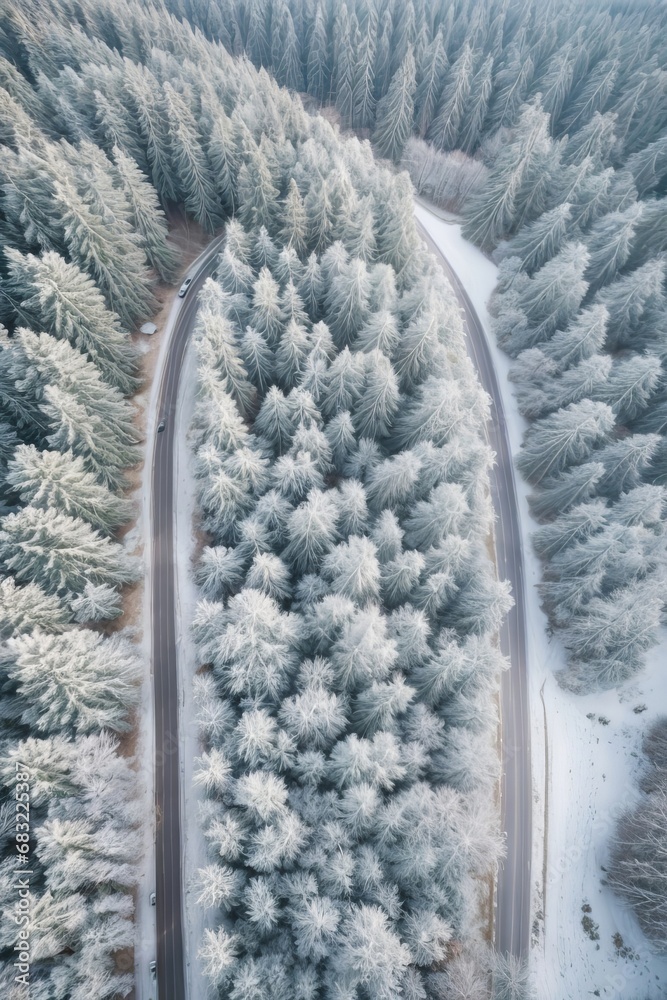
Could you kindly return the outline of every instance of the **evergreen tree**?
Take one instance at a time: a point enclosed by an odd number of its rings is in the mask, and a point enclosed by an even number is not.
[[[656,258],[627,274],[620,277],[597,293],[596,300],[607,308],[609,316],[607,342],[607,347],[612,350],[634,346],[642,319],[653,305],[662,302],[662,283],[664,279],[666,266],[663,260]]]
[[[40,257],[22,254],[7,247],[5,251],[11,283],[19,300],[22,316],[36,328],[68,341],[89,357],[106,380],[127,395],[137,388],[137,354],[119,323],[118,317],[107,309],[102,296],[90,277],[55,253],[47,253]]]
[[[663,136],[651,143],[643,149],[632,154],[626,162],[626,167],[632,174],[639,196],[643,197],[646,193],[659,187],[667,171],[667,137]]]
[[[563,642],[581,666],[583,684],[589,686],[593,683],[605,686],[615,685],[636,673],[642,663],[642,654],[655,642],[660,613],[660,601],[653,586],[640,583],[615,592],[608,598],[594,597],[587,606],[585,615],[578,616],[563,633]]]
[[[138,703],[138,661],[129,643],[118,636],[108,639],[90,630],[71,629],[58,635],[48,635],[38,632],[8,640],[10,660],[6,665],[7,674],[16,683],[18,696],[23,706],[22,721],[40,732],[65,732],[82,733],[107,728],[120,733],[129,729],[128,713]],[[110,657],[114,665],[113,674],[108,669]]]
[[[375,115],[374,76],[374,58],[377,28],[377,13],[373,4],[367,7],[366,21],[361,28],[361,39],[358,48],[358,69],[352,93],[352,124],[354,128],[373,128]]]
[[[500,260],[516,257],[521,261],[521,270],[531,275],[560,252],[568,233],[571,210],[567,203],[563,203],[544,213],[529,225],[521,228],[512,239],[498,246],[495,256]]]
[[[46,334],[36,335],[22,328],[18,336],[23,355],[39,378],[44,398],[40,408],[53,430],[47,436],[47,444],[60,451],[72,450],[74,454],[82,456],[87,469],[112,488],[118,488],[123,482],[122,470],[137,460],[136,447],[137,436],[130,409],[117,391],[102,381],[94,365],[66,342],[58,341]]]
[[[522,286],[516,297],[516,304],[525,320],[524,327],[518,329],[506,339],[505,346],[509,353],[516,355],[519,351],[549,339],[557,329],[561,329],[574,320],[588,287],[584,276],[588,262],[588,254],[583,244],[566,244],[560,252],[533,275],[531,279]]]
[[[118,220],[96,214],[79,196],[68,181],[56,182],[55,208],[60,215],[69,253],[73,261],[92,278],[104,294],[108,307],[119,316],[122,322],[131,327],[138,317],[151,313],[154,303],[138,237],[128,231],[127,225]]]
[[[604,466],[604,472],[597,485],[597,492],[604,496],[615,497],[639,485],[643,475],[647,473],[652,459],[660,443],[660,437],[655,434],[636,434],[608,444],[594,456]]]
[[[327,18],[322,4],[318,2],[309,41],[307,65],[307,92],[322,103],[329,93],[331,73],[329,44],[329,38],[327,30]]]
[[[507,128],[513,126],[519,117],[520,109],[525,100],[534,72],[534,64],[530,55],[514,40],[508,47],[504,62],[498,71],[494,83],[494,92],[490,107],[489,120],[490,128]]]
[[[414,112],[415,122],[419,135],[423,138],[426,134],[435,113],[442,90],[446,71],[448,67],[447,58],[443,43],[442,33],[438,31],[433,40],[427,47],[423,55],[415,97],[415,105]]]
[[[272,46],[275,52],[276,45],[280,45],[280,57],[278,61],[273,55],[274,67],[278,81],[285,86],[296,91],[303,91],[304,83],[299,46],[291,13],[286,4],[274,8],[272,26]]]
[[[547,173],[545,169],[553,154],[553,147],[548,134],[548,117],[538,103],[525,106],[513,134],[512,139],[497,158],[487,185],[476,197],[471,199],[466,214],[464,235],[485,250],[490,250],[503,238],[511,234],[521,219],[528,222],[525,201],[529,196],[534,202],[536,190],[541,190]],[[546,204],[533,211],[535,217],[547,208]]]
[[[206,159],[200,139],[196,121],[185,101],[169,83],[165,82],[162,89],[165,112],[169,125],[172,168],[177,178],[180,191],[186,208],[206,230],[213,232],[222,221],[218,206],[218,199],[210,166]]]
[[[630,358],[618,361],[613,365],[604,385],[593,396],[611,405],[619,424],[625,424],[633,420],[647,408],[659,385],[662,375],[662,365],[657,357],[650,355],[637,355]]]
[[[326,321],[338,347],[342,348],[353,343],[357,333],[368,317],[369,282],[368,271],[363,261],[353,259],[343,265],[339,274],[334,277],[326,299]]]
[[[445,84],[437,114],[430,126],[427,135],[438,149],[446,150],[455,148],[471,88],[473,71],[473,53],[467,42],[456,61],[452,66]]]
[[[305,206],[293,177],[290,181],[288,192],[284,204],[284,222],[281,236],[287,245],[293,247],[299,256],[304,256],[307,248],[308,225]]]
[[[590,121],[568,138],[565,156],[568,163],[579,165],[585,162],[589,158],[597,169],[601,170],[608,167],[615,140],[615,117],[612,112],[602,115],[596,111]]]
[[[50,594],[63,594],[67,591],[82,593],[88,581],[95,583],[124,584],[136,580],[136,567],[120,546],[106,539],[79,518],[75,518],[53,509],[45,510],[30,506],[3,518],[0,530],[0,556],[19,582],[35,582]]]
[[[297,662],[297,645],[300,635],[300,624],[295,615],[282,613],[271,598],[254,589],[246,589],[230,599],[228,607],[228,622],[221,635],[213,660],[214,670],[223,688],[233,694],[241,694],[275,700],[285,691]]]
[[[238,177],[238,189],[240,204],[240,218],[244,226],[249,230],[264,226],[271,230],[274,220],[278,215],[278,201],[279,191],[273,184],[270,168],[262,148],[249,139]]]
[[[585,359],[593,356],[604,346],[609,316],[607,309],[600,305],[594,305],[581,311],[573,321],[565,330],[559,331],[549,340],[541,345],[541,352],[547,359],[552,359],[561,371]]]
[[[8,468],[8,481],[24,503],[46,510],[53,508],[72,517],[84,519],[94,528],[108,534],[129,520],[132,510],[132,503],[113,494],[91,473],[87,472],[82,458],[74,456],[71,452],[39,451],[32,445],[21,445],[16,450]]]
[[[391,10],[386,9],[381,18],[375,52],[375,64],[374,68],[375,84],[375,96],[378,101],[387,94],[392,76],[392,48],[393,22]]]
[[[568,510],[575,505],[592,497],[595,492],[595,488],[604,473],[604,467],[601,462],[593,461],[576,466],[559,475],[546,480],[542,483],[540,492],[532,494],[529,498],[530,507],[536,516],[542,518],[553,517]]]
[[[460,126],[459,133],[459,147],[469,154],[475,151],[482,136],[483,129],[488,110],[489,99],[492,92],[493,81],[492,77],[493,63],[493,56],[489,55],[472,79],[467,109]]]
[[[47,633],[61,632],[68,623],[69,617],[65,604],[55,595],[49,595],[34,582],[18,588],[12,576],[7,576],[0,583],[0,635],[3,639],[37,630]]]
[[[155,190],[132,158],[116,145],[113,151],[114,160],[126,196],[130,207],[130,220],[135,230],[141,239],[141,243],[149,263],[156,270],[163,281],[168,282],[174,278],[178,263],[177,251],[167,242],[168,232],[167,224],[159,205]]]
[[[262,267],[253,288],[251,320],[253,328],[265,338],[269,347],[275,347],[282,329],[283,315],[280,303],[279,287],[268,268]]]
[[[414,56],[411,48],[409,48],[403,62],[392,78],[389,88],[378,104],[376,126],[374,134],[374,142],[380,155],[398,161],[411,131],[414,110],[415,78],[415,69]]]
[[[387,357],[380,350],[372,350],[368,355],[365,383],[360,400],[354,411],[354,423],[359,435],[372,438],[388,436],[399,402],[399,391],[397,377]]]
[[[610,432],[614,424],[613,411],[605,404],[584,399],[537,421],[526,432],[522,449],[516,464],[529,481],[536,484],[566,471],[569,466],[583,462],[590,458],[594,446],[601,443]]]
[[[586,239],[589,256],[586,272],[586,278],[589,284],[589,293],[611,282],[623,267],[629,256],[636,226],[641,214],[641,205],[635,204],[624,211],[608,213],[595,223]]]
[[[351,911],[343,928],[341,944],[336,970],[337,978],[348,990],[361,984],[372,1000],[385,996],[397,989],[403,972],[410,963],[410,951],[390,929],[387,915],[380,907],[362,905]]]
[[[120,596],[117,590],[106,584],[94,585],[89,582],[84,589],[83,593],[73,600],[71,605],[75,621],[82,623],[97,622],[117,618],[122,614],[122,605]]]
[[[234,124],[220,104],[213,102],[209,108],[202,102],[208,129],[207,157],[211,167],[220,206],[225,214],[234,212],[238,206],[237,180],[239,165],[239,153],[237,146]]]

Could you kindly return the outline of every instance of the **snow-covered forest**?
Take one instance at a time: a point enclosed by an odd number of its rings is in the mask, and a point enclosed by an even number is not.
[[[659,191],[667,161],[661,166],[662,138],[638,150],[638,140],[619,133],[619,115],[611,110],[596,115],[571,136],[553,136],[549,117],[539,99],[526,106],[506,148],[492,168],[487,186],[469,202],[465,232],[495,253],[500,263],[500,280],[491,305],[499,343],[516,359],[511,371],[521,412],[531,421],[517,465],[534,489],[531,501],[534,514],[545,523],[533,539],[545,566],[541,593],[551,624],[568,650],[570,665],[565,682],[577,689],[618,684],[640,670],[644,652],[656,641],[664,602],[665,543],[665,336],[664,251],[667,247],[665,202]]]
[[[640,783],[643,798],[635,807],[624,814],[618,823],[612,839],[607,881],[633,908],[646,935],[662,953],[667,949],[667,895],[664,890],[667,876],[667,718],[663,717],[655,722],[644,736],[643,743],[644,766]]]
[[[157,308],[157,291],[180,271],[166,221],[177,207],[211,234],[227,226],[216,275],[203,289],[196,335],[199,398],[193,430],[205,547],[196,570],[203,597],[194,624],[201,662],[197,694],[205,745],[198,776],[208,794],[202,821],[212,852],[196,891],[220,924],[202,942],[201,959],[215,991],[234,997],[488,997],[488,957],[479,944],[499,842],[496,827],[498,653],[494,635],[510,600],[486,556],[491,526],[484,398],[465,353],[461,320],[450,288],[420,243],[413,219],[410,175],[422,193],[465,214],[465,234],[501,264],[493,308],[498,340],[513,357],[517,399],[531,425],[517,464],[533,487],[545,607],[571,658],[567,683],[578,689],[614,684],[636,673],[655,638],[664,602],[665,336],[667,53],[664,6],[650,3],[424,0],[11,0],[0,14],[0,601],[3,769],[0,986],[14,999],[13,784],[17,763],[31,770],[32,998],[45,1000],[124,996],[132,989],[133,901],[139,825],[131,744],[141,670],[137,648],[122,626],[123,588],[139,575],[118,534],[135,513],[127,498],[128,472],[143,456],[132,397],[142,386],[141,363],[130,334]],[[639,809],[619,825],[609,880],[633,903],[649,936],[664,936],[664,911],[653,906],[663,870],[664,787],[655,779]],[[495,996],[525,994],[523,971],[509,962],[495,969]],[[627,860],[646,854],[650,885]],[[657,728],[646,739],[655,764],[663,736]]]
[[[282,180],[275,174],[274,212],[265,212],[257,196],[240,207],[240,221],[229,224],[216,280],[205,284],[195,337],[199,360],[199,398],[193,430],[203,527],[212,540],[199,561],[199,582],[204,595],[194,625],[201,663],[197,694],[207,746],[197,773],[209,796],[203,822],[215,862],[200,872],[200,903],[227,911],[226,924],[209,934],[202,952],[211,979],[234,996],[246,996],[249,982],[273,996],[360,995],[424,996],[423,972],[460,950],[477,927],[499,846],[492,814],[498,766],[493,736],[497,718],[493,700],[502,662],[492,640],[508,604],[507,589],[496,581],[484,549],[490,525],[487,471],[491,457],[481,434],[487,405],[470,368],[454,298],[434,262],[416,243],[410,191],[373,164],[370,152],[353,139],[342,144],[328,126],[314,118]],[[336,228],[323,238],[318,223],[324,212],[319,179],[342,175],[369,215],[339,214]],[[446,989],[447,975],[434,974],[433,990]]]
[[[534,512],[548,523],[535,541],[545,564],[544,605],[571,658],[567,684],[580,689],[617,683],[640,669],[643,652],[655,642],[661,611],[665,472],[664,265],[667,231],[663,194],[667,175],[667,26],[664,6],[654,4],[508,2],[504,0],[376,3],[302,3],[285,0],[167,0],[173,12],[184,13],[208,35],[272,71],[280,82],[335,107],[342,124],[371,136],[378,154],[404,161],[418,189],[448,207],[465,208],[467,236],[504,263],[495,304],[498,340],[518,360],[513,373],[522,410],[534,422],[519,465],[535,489]]]
[[[487,471],[491,456],[481,434],[487,406],[464,350],[461,323],[450,290],[417,239],[408,178],[375,166],[369,145],[347,141],[270,79],[169,19],[163,12],[116,3],[79,8],[79,30],[66,3],[48,12],[14,8],[4,20],[1,94],[3,211],[2,309],[3,515],[1,526],[5,779],[18,759],[32,774],[34,852],[31,996],[125,996],[132,983],[116,959],[132,945],[132,888],[136,855],[131,759],[118,751],[136,708],[138,663],[130,640],[103,625],[120,613],[120,588],[138,573],[113,535],[133,513],[122,491],[140,452],[130,398],[141,379],[128,331],[153,310],[155,283],[176,271],[162,208],[179,203],[209,231],[233,213],[215,283],[203,294],[198,336],[202,373],[198,422],[202,509],[212,541],[198,569],[206,600],[195,623],[204,659],[215,668],[198,681],[208,743],[201,774],[211,794],[205,822],[218,860],[202,873],[201,905],[230,906],[239,926],[213,934],[201,952],[213,983],[259,977],[307,997],[330,947],[327,982],[344,975],[378,995],[393,983],[419,997],[423,990],[418,970],[456,953],[482,920],[499,845],[493,803],[496,776],[494,693],[501,662],[491,639],[509,600],[485,555],[490,523]],[[434,989],[480,975],[463,956],[434,978]],[[249,856],[220,859],[225,826]],[[6,860],[4,907],[11,912],[11,860]],[[12,990],[10,931],[2,982]]]
[[[30,788],[31,998],[124,996],[132,989],[133,899],[142,817],[137,806],[135,770],[125,741],[132,728],[141,671],[138,650],[127,633],[108,626],[122,614],[122,587],[136,580],[139,570],[115,535],[133,517],[133,506],[124,495],[127,468],[139,461],[141,444],[131,397],[141,384],[139,356],[129,336],[137,321],[153,311],[155,282],[170,277],[177,262],[167,239],[167,225],[154,188],[127,146],[101,141],[95,122],[66,112],[60,101],[59,70],[72,79],[95,43],[66,29],[70,13],[61,10],[66,49],[57,48],[57,20],[26,19],[29,12],[18,6],[3,13],[0,70],[1,199],[0,329],[0,608],[3,783],[0,901],[2,920],[0,983],[4,997],[27,995],[14,978],[16,871],[14,784],[20,772]]]

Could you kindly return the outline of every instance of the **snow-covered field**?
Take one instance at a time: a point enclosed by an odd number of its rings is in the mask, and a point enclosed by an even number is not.
[[[654,954],[631,913],[602,883],[608,838],[618,814],[635,800],[640,734],[656,716],[667,713],[667,683],[663,675],[667,649],[667,631],[660,646],[651,653],[645,672],[616,690],[581,697],[560,689],[553,674],[564,664],[564,651],[557,641],[549,639],[536,588],[541,567],[529,540],[536,525],[528,512],[526,483],[516,476],[525,564],[533,760],[533,910],[535,933],[531,959],[540,1000],[575,1000],[592,995],[620,1000],[656,1000],[667,995],[667,957]],[[526,422],[517,411],[508,379],[509,359],[494,345],[486,303],[496,281],[496,267],[476,248],[462,238],[460,225],[436,217],[420,204],[414,211],[462,281],[487,333],[502,392],[512,452],[518,453]],[[581,923],[585,914],[597,925],[589,937]]]

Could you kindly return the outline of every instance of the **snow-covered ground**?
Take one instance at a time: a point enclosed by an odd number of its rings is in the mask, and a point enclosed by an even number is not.
[[[186,994],[189,1000],[204,1000],[207,994],[207,983],[202,974],[196,953],[202,942],[204,929],[207,925],[207,911],[196,904],[197,890],[191,886],[197,870],[207,864],[206,843],[198,821],[199,803],[204,797],[202,788],[193,784],[194,761],[200,752],[193,697],[193,678],[196,668],[195,649],[190,630],[198,595],[192,576],[193,557],[196,547],[193,518],[195,509],[195,482],[193,470],[193,455],[187,439],[194,404],[196,383],[196,355],[190,341],[185,355],[179,389],[175,428],[175,479],[174,530],[175,534],[177,642],[180,714],[179,718],[181,782],[181,798],[186,980]]]
[[[615,690],[581,697],[560,689],[553,674],[564,665],[564,652],[558,640],[549,640],[536,586],[540,578],[540,565],[529,540],[536,525],[528,512],[526,483],[516,476],[525,565],[532,752],[533,810],[533,911],[535,931],[531,959],[540,1000],[576,1000],[592,995],[619,1000],[656,1000],[667,995],[667,957],[654,954],[631,913],[602,882],[609,834],[620,812],[635,801],[639,743],[642,731],[656,716],[667,713],[667,683],[663,675],[667,648],[667,631],[639,677]],[[419,203],[414,211],[463,283],[485,329],[498,374],[513,455],[518,453],[526,423],[517,410],[508,379],[509,359],[494,345],[486,303],[496,283],[497,268],[476,248],[462,238],[460,225],[436,217]],[[583,906],[588,905],[600,938],[592,940],[582,926]],[[613,935],[621,934],[624,954],[618,953]]]

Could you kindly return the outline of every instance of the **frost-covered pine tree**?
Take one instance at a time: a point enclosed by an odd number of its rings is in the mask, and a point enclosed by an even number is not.
[[[205,229],[212,232],[222,222],[212,170],[207,160],[199,134],[196,120],[185,99],[166,81],[162,88],[165,117],[169,124],[169,136],[171,152],[171,165],[177,179],[185,207]]]
[[[414,107],[415,81],[415,64],[413,50],[409,48],[401,65],[394,75],[387,93],[378,104],[374,140],[377,150],[381,154],[398,162],[411,131]]]
[[[449,71],[436,115],[430,124],[427,136],[439,150],[448,150],[456,148],[459,132],[470,93],[473,73],[473,54],[470,45],[466,43]]]
[[[89,629],[70,629],[58,635],[47,635],[38,631],[31,636],[24,635],[8,640],[9,660],[4,668],[15,684],[24,722],[40,732],[84,733],[105,728],[121,732],[129,730],[128,714],[138,701],[138,660],[130,644],[118,636],[107,639]],[[113,672],[108,671],[110,661],[114,664]]]
[[[6,576],[0,584],[0,634],[3,639],[29,632],[36,629],[46,632],[61,632],[69,621],[69,614],[65,603],[56,595],[48,594],[35,583],[17,587],[13,576]]]
[[[241,204],[240,218],[246,229],[253,229],[263,225],[271,230],[274,220],[279,216],[278,189],[274,186],[270,168],[262,145],[257,145],[249,138],[242,165],[239,171],[238,187]]]
[[[614,425],[614,414],[608,405],[583,399],[580,403],[574,403],[536,422],[526,433],[522,450],[517,461],[518,466],[529,481],[536,484],[565,472],[570,466],[584,462],[591,457],[594,447],[604,441]]]
[[[116,145],[113,151],[114,162],[130,207],[130,220],[135,230],[139,234],[144,251],[150,264],[158,273],[163,281],[168,282],[174,278],[178,264],[178,254],[174,247],[168,243],[168,227],[154,188],[132,157],[128,155]]]
[[[20,316],[36,329],[67,340],[89,358],[96,366],[105,380],[125,394],[131,394],[139,385],[137,377],[138,357],[116,315],[107,309],[102,295],[92,279],[73,264],[69,264],[56,253],[47,253],[40,257],[22,254],[7,247],[5,254],[8,265],[10,292],[20,303]]]
[[[95,531],[84,520],[64,514],[53,508],[44,510],[28,505],[18,512],[3,517],[0,528],[0,557],[19,582],[33,582],[41,586],[50,594],[63,594],[69,590],[77,594],[83,593],[87,582],[115,584],[124,584],[136,579],[136,566],[120,545],[110,541]]]
[[[150,282],[138,236],[131,232],[129,225],[119,220],[112,221],[99,214],[81,198],[72,184],[65,179],[54,184],[56,191],[54,205],[62,220],[62,226],[69,255],[76,264],[90,275],[103,293],[110,309],[117,313],[123,323],[131,328],[137,319],[152,312],[154,301],[150,287]]]
[[[19,495],[24,503],[47,510],[52,508],[70,516],[83,519],[96,529],[108,534],[129,520],[132,510],[132,503],[111,493],[94,475],[86,470],[83,459],[75,456],[70,452],[40,451],[33,445],[21,445],[15,451],[8,468],[8,482]]]

